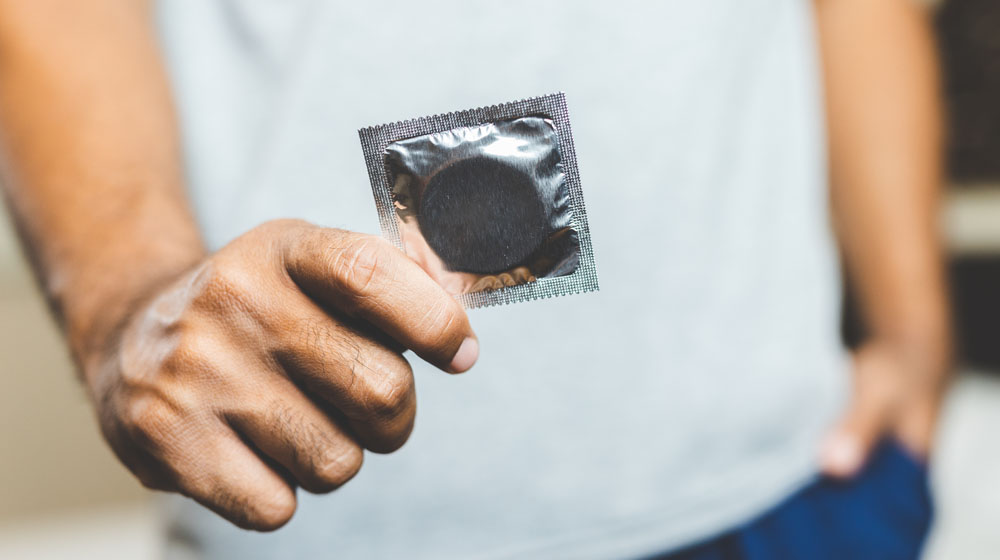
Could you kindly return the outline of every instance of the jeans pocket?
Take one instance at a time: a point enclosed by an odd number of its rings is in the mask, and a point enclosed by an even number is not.
[[[921,543],[929,530],[933,517],[933,499],[929,483],[928,462],[895,439],[889,439],[884,444],[883,466],[881,470],[879,491],[886,520],[900,532]]]
[[[908,468],[925,477],[928,475],[928,457],[912,450],[896,438],[891,438],[886,441],[886,445],[888,449],[893,455],[897,456],[901,464]]]

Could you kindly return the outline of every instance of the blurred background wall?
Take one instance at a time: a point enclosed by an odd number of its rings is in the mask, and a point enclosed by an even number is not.
[[[0,559],[71,558],[148,558],[159,539],[155,530],[155,509],[149,506],[150,496],[135,482],[102,441],[85,394],[78,381],[61,338],[22,258],[6,214],[0,211]]]
[[[104,449],[86,397],[76,377],[61,338],[21,259],[5,215],[0,221],[4,233],[0,238],[0,372],[0,433],[0,521],[46,513],[53,510],[86,507],[96,503],[134,500],[143,496],[125,475],[125,471]]]
[[[945,71],[950,126],[948,202],[943,215],[943,233],[948,241],[956,318],[961,340],[961,376],[946,405],[932,476],[938,503],[938,519],[927,557],[938,559],[1000,558],[1000,441],[994,434],[1000,427],[1000,3],[996,0],[950,0],[939,3],[936,19]],[[154,558],[159,536],[150,497],[115,460],[100,438],[84,394],[76,380],[66,351],[24,264],[6,216],[0,213],[0,558]],[[849,338],[859,329],[850,311],[845,326]]]
[[[964,363],[1000,372],[1000,226],[1000,2],[993,0],[953,0],[941,5],[936,18],[942,62],[944,66],[950,133],[948,148],[948,167],[954,203],[947,224],[953,250],[952,266],[953,298],[962,346],[962,358]]]

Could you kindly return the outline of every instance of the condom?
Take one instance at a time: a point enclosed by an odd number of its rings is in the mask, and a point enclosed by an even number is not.
[[[598,290],[598,283],[564,93],[365,128],[359,132],[383,233],[466,307],[479,307]]]
[[[448,165],[430,177],[421,199],[417,220],[421,231],[428,244],[451,270],[483,274],[499,274],[516,266],[527,259],[547,239],[549,227],[543,201],[539,196],[530,175],[496,158],[477,156]]]

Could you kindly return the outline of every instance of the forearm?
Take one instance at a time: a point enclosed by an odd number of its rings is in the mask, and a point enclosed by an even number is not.
[[[169,92],[149,22],[148,7],[142,1],[104,0],[83,3],[52,0],[0,0],[0,148],[2,181],[9,206],[41,284],[65,330],[76,359],[84,361],[100,346],[135,301],[151,288],[189,267],[202,256],[203,248],[183,192],[177,133]]]
[[[941,176],[941,123],[936,62],[930,29],[925,14],[909,0],[818,0],[817,8],[825,77],[834,222],[851,279],[856,290],[870,337],[895,348],[914,371],[933,383],[945,374],[950,353],[949,326],[938,224]]]

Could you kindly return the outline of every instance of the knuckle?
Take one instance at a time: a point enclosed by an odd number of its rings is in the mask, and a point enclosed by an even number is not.
[[[384,241],[376,237],[364,235],[348,235],[343,245],[336,250],[330,252],[330,268],[332,276],[343,291],[364,297],[370,295],[374,283],[378,277],[388,265],[388,256]]]
[[[279,529],[291,519],[296,509],[296,500],[289,492],[276,492],[269,496],[262,496],[253,501],[252,505],[249,509],[248,521],[252,529],[262,531],[271,531]]]
[[[192,498],[213,510],[240,528],[261,531],[272,531],[278,529],[290,520],[296,509],[296,498],[287,488],[276,487],[266,492],[262,487],[252,492],[238,490],[217,477],[192,475],[181,479],[178,488],[181,493]]]
[[[413,425],[413,417],[411,416],[406,422],[394,427],[390,430],[385,430],[376,437],[370,438],[366,441],[366,448],[375,453],[384,454],[394,452],[403,446],[408,439],[412,431]]]
[[[314,469],[315,482],[309,490],[318,493],[323,493],[332,491],[346,483],[358,473],[363,463],[363,453],[360,447],[351,444],[346,450],[330,448],[316,461]]]
[[[429,307],[415,331],[419,333],[420,338],[419,342],[425,347],[434,348],[442,348],[451,344],[454,340],[462,338],[462,326],[464,322],[464,314],[452,300],[440,300]]]
[[[360,467],[361,461],[360,450],[349,440],[345,440],[350,444],[346,450],[342,441],[331,433],[328,428],[308,421],[303,417],[302,413],[284,404],[272,404],[266,414],[269,421],[285,434],[286,442],[292,450],[290,459],[295,465],[293,469],[301,486],[310,492],[323,493],[334,490],[352,477]]]
[[[191,373],[209,369],[209,359],[214,350],[214,345],[206,334],[197,332],[197,329],[187,329],[181,333],[165,353],[162,363],[163,369],[170,374]]]
[[[202,288],[198,294],[198,301],[214,309],[220,306],[231,306],[251,299],[256,291],[254,279],[250,273],[242,267],[225,260],[220,260],[205,270]]]
[[[135,397],[125,404],[121,419],[129,434],[141,444],[149,447],[170,431],[173,421],[173,415],[168,405],[158,398],[152,395]]]
[[[212,478],[201,472],[191,470],[191,465],[184,463],[169,466],[177,482],[179,492],[184,495],[200,501],[208,501],[211,497],[213,501],[211,505],[215,505],[222,511],[233,509],[236,505],[236,498],[223,487],[217,484]]]
[[[300,361],[309,359],[325,376],[327,372],[327,364],[334,361],[339,357],[338,352],[346,352],[353,347],[357,352],[357,345],[353,343],[351,333],[326,318],[317,318],[307,317],[299,322],[297,327],[285,330],[290,340],[286,347],[297,350],[295,358]]]
[[[360,375],[356,373],[355,378],[362,380],[365,384],[364,405],[367,412],[376,419],[393,420],[410,411],[413,392],[413,378],[407,363],[405,369],[399,365],[390,366],[382,365],[378,374]]]

